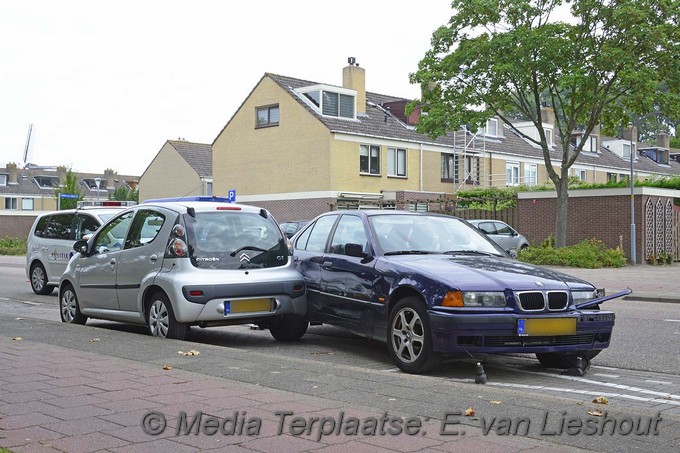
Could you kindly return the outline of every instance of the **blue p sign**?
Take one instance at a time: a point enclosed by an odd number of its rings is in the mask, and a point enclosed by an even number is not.
[[[228,191],[228,198],[230,202],[235,202],[236,200],[236,190],[234,189],[232,189]]]

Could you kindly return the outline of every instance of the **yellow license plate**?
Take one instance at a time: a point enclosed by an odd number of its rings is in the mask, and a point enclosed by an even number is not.
[[[518,319],[518,335],[523,336],[567,335],[575,334],[577,326],[577,318],[559,318],[555,319],[543,318],[534,318],[532,319]]]
[[[273,311],[274,304],[272,299],[248,299],[229,301],[225,301],[225,315],[241,313],[260,312],[269,312]]]

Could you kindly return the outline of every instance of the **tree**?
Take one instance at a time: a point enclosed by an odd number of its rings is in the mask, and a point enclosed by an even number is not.
[[[66,173],[65,181],[63,186],[55,189],[54,191],[54,195],[60,209],[72,209],[77,207],[77,202],[83,198],[78,182],[77,176],[72,171],[70,167]],[[70,194],[77,195],[77,198],[62,198],[59,202],[60,194]]]
[[[645,114],[660,106],[669,117],[677,117],[680,110],[678,91],[680,84],[678,59],[680,38],[677,0],[489,0],[452,0],[454,14],[447,25],[433,32],[432,47],[419,63],[418,70],[410,75],[411,82],[421,84],[422,98],[409,105],[410,112],[418,104],[422,110],[417,130],[434,138],[467,124],[474,130],[492,116],[497,115],[520,135],[542,148],[548,175],[557,191],[556,246],[566,246],[567,228],[569,170],[595,127],[599,125],[607,132],[631,120],[631,114]],[[559,142],[555,152],[548,148],[541,107],[553,109]],[[505,112],[516,111],[535,126],[539,138],[535,139],[514,128]],[[567,21],[554,20],[568,5],[571,15]],[[572,147],[570,140],[574,131],[579,131],[581,140]]]
[[[109,198],[112,200],[125,201],[132,201],[139,202],[139,195],[137,190],[125,186],[121,186],[111,193]]]

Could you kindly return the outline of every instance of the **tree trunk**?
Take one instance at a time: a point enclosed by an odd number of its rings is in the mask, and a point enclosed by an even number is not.
[[[557,210],[555,234],[555,247],[558,248],[566,246],[568,213],[568,176],[563,174],[559,181],[559,184],[556,184],[557,200],[556,206]]]

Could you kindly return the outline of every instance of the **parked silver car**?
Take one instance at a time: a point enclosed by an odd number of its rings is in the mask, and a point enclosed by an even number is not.
[[[292,251],[273,217],[266,210],[251,206],[234,204],[214,197],[153,200],[125,210],[106,223],[87,241],[77,241],[74,246],[76,253],[67,266],[59,285],[60,314],[63,322],[84,324],[90,317],[146,325],[153,336],[183,339],[190,325],[205,327],[253,323],[269,329],[274,338],[281,341],[292,341],[302,336],[307,329],[305,283],[293,266]]]
[[[506,223],[498,220],[480,219],[468,220],[469,222],[487,235],[491,239],[507,251],[515,250],[517,251],[529,246],[529,243],[525,236],[522,235]]]

